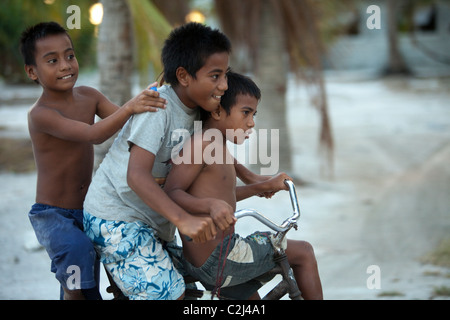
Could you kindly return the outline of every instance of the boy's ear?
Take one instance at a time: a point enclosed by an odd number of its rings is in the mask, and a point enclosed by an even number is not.
[[[221,116],[222,113],[223,115],[224,110],[221,109],[223,108],[219,105],[216,110],[212,111],[211,113],[211,117],[215,120],[220,120]]]
[[[176,71],[176,74],[179,84],[185,87],[188,86],[189,82],[190,76],[186,69],[183,67],[178,67]]]
[[[32,65],[25,65],[24,68],[26,73],[31,80],[36,81],[38,80],[37,73],[36,75],[35,67]]]

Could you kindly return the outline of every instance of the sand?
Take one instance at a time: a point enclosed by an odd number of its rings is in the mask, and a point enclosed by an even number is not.
[[[435,296],[435,287],[450,287],[450,269],[422,263],[420,259],[450,235],[450,108],[450,78],[398,78],[380,79],[344,74],[327,75],[327,87],[332,128],[335,141],[334,170],[332,178],[323,174],[322,160],[318,154],[318,114],[309,104],[302,87],[291,81],[288,92],[290,128],[293,138],[294,173],[308,183],[297,187],[301,210],[300,229],[289,233],[290,238],[307,240],[314,246],[326,299],[449,299],[449,296]],[[3,252],[0,258],[0,299],[59,299],[59,286],[50,270],[50,263],[46,252],[38,245],[26,214],[34,202],[36,173],[17,174],[4,172],[0,174],[0,215],[1,219],[0,236]],[[4,100],[0,104],[0,136],[27,138],[26,115],[29,103],[12,104]],[[239,208],[256,208],[275,221],[281,221],[289,215],[290,205],[287,192],[280,192],[271,200],[252,198],[239,203]],[[38,90],[25,87],[7,88],[2,83],[2,92],[8,91],[10,102],[25,95],[38,94]],[[248,218],[238,222],[237,231],[242,234],[267,229]],[[102,295],[106,300],[112,297],[104,291],[108,281],[103,273],[102,282]]]

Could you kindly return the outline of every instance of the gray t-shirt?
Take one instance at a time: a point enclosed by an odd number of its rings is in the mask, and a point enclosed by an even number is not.
[[[129,157],[129,146],[134,144],[154,154],[155,160],[152,175],[158,181],[164,180],[171,167],[171,155],[173,147],[180,147],[182,139],[179,132],[193,133],[194,121],[199,119],[198,109],[190,109],[184,105],[170,86],[164,86],[158,89],[161,97],[165,98],[168,102],[166,109],[134,115],[125,125],[114,142],[94,176],[85,199],[84,208],[88,213],[102,219],[124,221],[128,222],[141,221],[153,228],[161,239],[168,241],[174,240],[175,226],[144,203],[139,197],[127,184],[127,172]]]

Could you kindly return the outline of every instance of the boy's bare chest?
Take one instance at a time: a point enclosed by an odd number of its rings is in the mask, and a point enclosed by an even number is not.
[[[58,110],[61,114],[63,116],[69,119],[78,121],[83,122],[89,124],[93,124],[95,121],[95,116],[96,108],[93,103],[84,102],[77,102],[70,106],[65,107]]]
[[[235,169],[234,164],[219,164],[215,163],[207,166],[203,171],[203,173],[205,176],[204,178],[210,181],[209,184],[218,188],[223,188],[230,189],[235,187],[236,183],[236,173]]]
[[[236,173],[233,164],[211,164],[205,166],[192,184],[189,189],[189,193],[195,196],[203,198],[208,198],[208,197],[222,200],[235,207],[236,197],[235,198],[236,187]]]

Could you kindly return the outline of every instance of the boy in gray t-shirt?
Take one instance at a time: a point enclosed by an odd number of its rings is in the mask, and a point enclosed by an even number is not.
[[[178,144],[178,140],[172,141],[172,133],[178,129],[185,129],[192,133],[194,121],[198,119],[198,110],[186,107],[180,100],[171,86],[164,86],[159,89],[160,97],[164,97],[168,102],[165,110],[161,110],[150,117],[134,117],[128,121],[110,149],[98,170],[90,187],[84,205],[85,211],[94,216],[101,219],[131,222],[136,221],[142,221],[156,231],[158,237],[165,241],[173,241],[175,226],[144,202],[128,185],[127,180],[128,164],[130,155],[129,148],[135,145],[155,155],[153,167],[151,172],[154,179],[159,185],[163,184],[171,166],[171,156],[172,148]]]
[[[198,106],[210,112],[218,108],[221,96],[228,89],[226,76],[231,45],[227,37],[218,31],[197,23],[189,23],[172,31],[165,43],[162,54],[164,69],[164,80],[171,85],[159,88],[160,96],[168,101],[167,108],[151,114],[134,116],[124,127],[97,171],[90,186],[84,205],[84,220],[85,232],[91,239],[107,270],[123,293],[131,299],[173,299],[182,298],[185,289],[183,278],[175,268],[164,247],[165,243],[173,241],[175,228],[200,243],[213,239],[217,232],[215,223],[225,229],[234,223],[234,213],[230,210],[218,212],[216,217],[197,217],[189,214],[170,199],[157,182],[163,182],[170,168],[172,146],[179,145],[179,141],[172,141],[172,132],[176,129],[185,129],[192,133],[195,120],[198,116]]]

